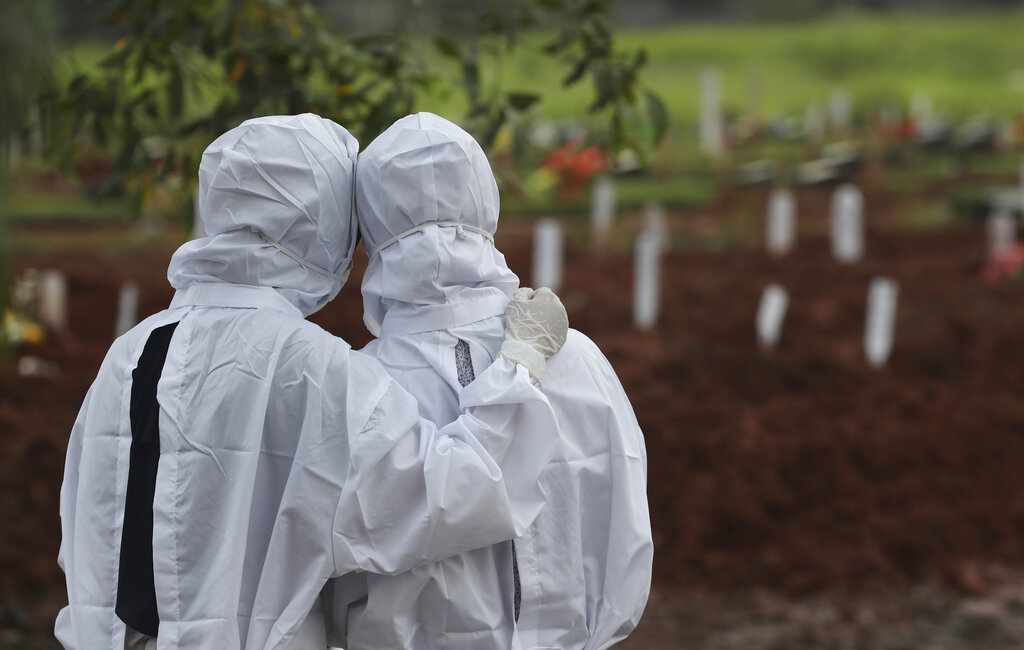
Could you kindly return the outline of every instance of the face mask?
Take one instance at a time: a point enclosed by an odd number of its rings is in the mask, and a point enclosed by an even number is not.
[[[480,235],[493,243],[493,235],[489,232],[483,229],[473,226],[451,221],[439,221],[437,222],[427,222],[409,229],[390,238],[372,250],[369,254],[369,258],[372,259],[384,249],[405,237],[430,227],[447,227],[456,228],[459,239],[463,239],[467,238],[466,231],[472,232]]]
[[[269,237],[254,227],[250,229],[266,243],[274,247],[304,267],[310,270],[334,279],[344,285],[348,278],[352,265],[351,261],[344,271],[340,274],[329,271],[304,259],[300,256]]]
[[[493,243],[493,235],[484,229],[451,221],[441,221],[437,222],[426,222],[395,235],[382,243],[368,253],[371,260],[379,254],[383,249],[410,235],[430,227],[447,227],[456,228],[458,238],[463,239],[467,238],[466,231],[473,232],[482,236]],[[363,320],[369,332],[375,337],[379,337],[382,330],[381,325],[371,312],[364,310]]]

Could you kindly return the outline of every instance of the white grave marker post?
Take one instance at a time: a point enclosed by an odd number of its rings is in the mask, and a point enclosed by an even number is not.
[[[932,100],[930,94],[925,91],[918,91],[912,97],[910,109],[910,114],[913,119],[920,124],[925,124],[931,122],[934,117],[934,112]]]
[[[763,349],[771,349],[775,347],[780,339],[782,325],[788,305],[788,295],[785,289],[776,284],[770,284],[763,291],[756,318],[756,329],[758,344]]]
[[[806,110],[804,120],[804,135],[810,142],[819,142],[823,139],[825,128],[825,116],[824,112],[818,104],[810,104]]]
[[[860,190],[854,186],[846,184],[837,188],[833,194],[831,206],[831,241],[834,258],[841,263],[856,263],[863,257],[864,241],[863,210],[863,198]]]
[[[122,285],[119,295],[117,318],[115,324],[115,338],[120,336],[136,325],[138,321],[138,286],[131,282]]]
[[[869,289],[866,323],[864,339],[864,348],[866,357],[871,366],[878,368],[885,365],[892,351],[898,292],[898,283],[888,278],[880,277],[872,280]]]
[[[563,250],[563,238],[560,223],[554,219],[546,218],[537,222],[534,231],[532,280],[534,288],[547,287],[557,293],[561,287]]]
[[[713,67],[702,69],[700,83],[700,101],[699,140],[701,151],[712,158],[719,158],[724,151],[724,130],[721,101],[721,85],[719,71]]]
[[[596,241],[600,243],[605,241],[611,229],[614,220],[616,192],[613,181],[607,177],[600,177],[594,184],[592,192],[591,219],[591,229]]]
[[[830,117],[831,125],[834,131],[841,133],[847,132],[852,124],[852,102],[850,96],[845,89],[836,89],[832,94],[830,98]]]
[[[67,284],[65,276],[58,270],[46,270],[39,273],[37,315],[41,323],[52,331],[63,332],[67,330]]]
[[[794,196],[791,190],[784,188],[780,188],[772,191],[769,197],[766,227],[766,248],[771,255],[780,257],[790,252],[793,248],[796,236],[796,204]]]
[[[657,323],[659,308],[660,284],[660,265],[661,243],[649,233],[643,233],[637,238],[636,245],[634,274],[633,309],[634,321],[638,329],[642,331],[650,330]]]
[[[645,204],[644,215],[644,227],[643,232],[654,238],[659,244],[663,250],[667,248],[668,240],[668,233],[664,210],[657,202],[651,201]]]
[[[989,254],[990,258],[1007,253],[1014,247],[1016,239],[1016,224],[1010,212],[1004,208],[995,210],[988,218]]]

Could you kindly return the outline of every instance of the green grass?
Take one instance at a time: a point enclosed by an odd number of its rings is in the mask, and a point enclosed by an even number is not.
[[[104,222],[128,222],[133,213],[125,200],[98,200],[67,194],[57,194],[35,193],[30,194],[16,193],[7,197],[3,206],[9,224],[16,225],[41,225],[49,223],[63,223],[79,221]]]
[[[817,20],[793,23],[719,24],[684,24],[652,29],[615,32],[617,46],[625,52],[645,48],[649,59],[642,73],[643,83],[660,94],[666,103],[678,139],[692,142],[698,113],[700,70],[713,65],[721,71],[725,108],[736,115],[750,110],[751,86],[760,86],[759,110],[763,116],[786,113],[801,117],[810,103],[826,104],[832,91],[842,86],[850,93],[861,116],[885,100],[907,103],[916,91],[928,92],[938,112],[961,118],[979,114],[1007,117],[1020,113],[1024,105],[1024,10],[932,17],[919,15],[848,13]],[[536,35],[524,39],[518,50],[500,59],[481,62],[485,81],[500,77],[505,88],[542,92],[541,113],[556,120],[583,119],[591,94],[587,79],[567,90],[559,83],[569,70],[539,50],[551,37]],[[465,113],[465,100],[455,86],[458,76],[424,41],[421,46],[427,63],[441,72],[443,81],[421,99],[418,108],[457,117]],[[64,52],[58,67],[59,76],[67,80],[73,71],[92,69],[109,50],[111,45],[85,41]]]
[[[668,178],[653,176],[628,176],[616,179],[616,207],[619,212],[641,208],[650,201],[656,202],[669,209],[682,209],[706,203],[715,196],[715,182],[710,176],[693,174]],[[502,213],[529,216],[549,216],[553,214],[570,215],[588,215],[590,211],[589,192],[583,191],[572,197],[550,197],[546,199],[535,199],[526,196],[502,195]]]
[[[732,25],[679,25],[649,30],[616,32],[617,43],[624,51],[645,47],[649,60],[641,75],[645,84],[663,96],[674,127],[674,138],[681,142],[693,142],[699,106],[699,74],[705,66],[716,66],[722,74],[724,105],[734,114],[748,112],[752,86],[760,86],[760,113],[765,116],[786,113],[802,117],[809,103],[826,104],[832,91],[840,86],[850,93],[860,117],[885,100],[907,103],[918,90],[929,93],[938,112],[961,118],[986,113],[1004,118],[1020,113],[1024,99],[1024,67],[1024,11],[957,16],[883,15],[852,13],[809,22]],[[590,95],[585,83],[565,91],[558,82],[566,71],[539,53],[536,45],[544,41],[540,37],[500,64],[500,74],[508,88],[543,92],[542,113],[554,119],[578,118]],[[457,93],[441,90],[423,99],[420,109],[458,116],[463,108]]]

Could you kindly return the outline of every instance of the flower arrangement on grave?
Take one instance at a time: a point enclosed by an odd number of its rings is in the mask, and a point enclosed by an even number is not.
[[[559,147],[545,157],[536,173],[538,177],[535,183],[546,184],[549,189],[556,189],[564,197],[571,198],[576,196],[598,176],[609,169],[609,158],[604,148],[597,145],[581,146],[581,139],[577,138]]]
[[[983,279],[990,284],[1005,278],[1019,278],[1024,279],[1024,244],[1017,244],[1004,251],[993,255],[983,270]]]

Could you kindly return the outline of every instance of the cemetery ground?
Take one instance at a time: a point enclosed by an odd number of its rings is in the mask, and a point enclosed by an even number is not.
[[[668,211],[670,247],[662,256],[661,317],[651,331],[641,334],[631,324],[632,242],[644,219],[637,210],[620,214],[609,243],[599,254],[590,247],[584,217],[565,217],[566,256],[561,294],[573,326],[594,338],[619,373],[645,434],[649,461],[649,494],[656,549],[654,588],[644,619],[626,648],[1020,648],[1024,643],[1024,387],[1024,281],[985,282],[986,235],[983,223],[951,220],[941,208],[957,183],[936,181],[911,191],[865,190],[866,254],[860,263],[840,266],[831,259],[828,232],[829,189],[807,188],[797,191],[799,238],[794,252],[777,260],[760,247],[767,191],[759,187],[728,190],[707,206]],[[68,276],[70,332],[36,346],[20,346],[0,366],[0,477],[4,535],[0,537],[0,647],[50,648],[49,627],[64,598],[62,575],[55,562],[59,542],[58,497],[68,433],[84,394],[112,338],[119,288],[129,280],[140,288],[140,317],[164,308],[173,294],[165,279],[166,264],[184,231],[127,227],[101,220],[67,220],[40,226],[27,219],[12,231],[15,270],[57,268]],[[863,360],[862,341],[869,281],[884,274],[900,284],[894,351],[886,367],[874,370]],[[360,252],[350,285],[313,320],[359,347],[367,341],[357,283],[366,261]],[[763,352],[755,343],[754,322],[761,291],[772,282],[788,289],[789,305],[777,348]],[[525,285],[530,282],[532,221],[504,216],[496,241]],[[58,364],[51,376],[19,377],[18,361],[27,355]]]

